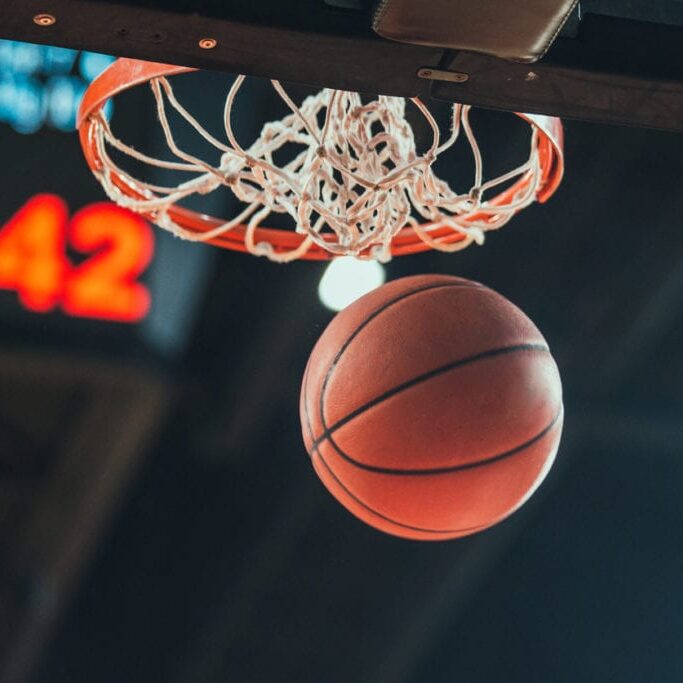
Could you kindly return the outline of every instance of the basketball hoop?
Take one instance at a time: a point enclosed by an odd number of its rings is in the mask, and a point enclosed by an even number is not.
[[[182,238],[263,256],[282,263],[298,259],[325,259],[344,254],[380,259],[432,249],[449,252],[461,250],[473,242],[482,243],[486,232],[502,227],[516,213],[535,201],[545,202],[557,189],[563,174],[562,125],[558,118],[517,113],[532,128],[528,161],[495,179],[484,180],[481,154],[469,121],[470,106],[452,106],[451,129],[445,141],[432,114],[422,100],[383,96],[366,102],[356,93],[325,89],[296,105],[278,81],[270,82],[291,112],[281,120],[267,123],[254,143],[248,149],[238,144],[232,129],[231,114],[245,77],[239,75],[227,93],[224,112],[225,140],[219,140],[206,130],[175,97],[169,78],[195,69],[120,58],[96,79],[86,91],[77,119],[81,142],[89,166],[112,200]],[[102,110],[109,99],[126,90],[147,83],[151,87],[166,142],[176,159],[170,162],[140,153],[115,136]],[[431,165],[463,135],[474,155],[474,181],[470,190],[459,194],[435,175]],[[227,186],[246,207],[229,221],[205,215],[178,205],[188,197],[212,192]],[[149,166],[185,173],[190,178],[173,187],[163,187],[140,180],[121,168],[109,155],[113,149]],[[167,117],[169,108],[182,117],[201,137],[216,149],[217,161],[212,164],[179,148]],[[418,154],[412,129],[404,115],[408,101],[424,117],[433,134],[428,151]],[[292,230],[262,227],[272,213],[290,216]],[[280,167],[273,162],[273,154],[287,145],[302,149]]]

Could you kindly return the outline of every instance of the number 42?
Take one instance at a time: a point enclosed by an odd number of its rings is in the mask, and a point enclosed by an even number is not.
[[[124,322],[136,322],[144,318],[151,305],[150,292],[138,279],[150,263],[153,253],[153,231],[141,217],[110,203],[99,203],[87,206],[69,218],[66,203],[59,196],[44,194],[31,198],[0,231],[0,289],[15,290],[23,306],[34,312],[49,312],[59,307],[68,315]],[[67,247],[88,257],[76,266],[67,257]]]

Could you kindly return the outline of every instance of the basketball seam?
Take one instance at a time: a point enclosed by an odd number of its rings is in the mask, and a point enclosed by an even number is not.
[[[449,474],[485,466],[510,458],[521,453],[548,434],[557,423],[563,412],[561,405],[560,408],[548,425],[530,439],[515,447],[502,453],[472,462],[437,468],[415,469],[402,469],[386,468],[370,465],[354,460],[341,449],[332,438],[328,438],[329,444],[333,447],[340,457],[356,468],[380,474],[400,476],[425,476]]]
[[[477,288],[486,289],[478,283],[468,281],[466,282],[444,283],[425,285],[416,289],[404,292],[399,296],[386,302],[372,313],[360,323],[342,345],[332,360],[326,372],[321,388],[321,410],[327,385],[335,368],[341,357],[352,342],[365,327],[383,312],[395,304],[417,294],[435,289],[444,288]],[[321,417],[324,424],[324,416],[321,411]]]
[[[302,384],[304,413],[306,421],[306,426],[309,438],[312,444],[311,449],[311,460],[316,455],[327,471],[340,488],[344,492],[359,505],[370,513],[399,528],[439,536],[446,534],[460,534],[473,533],[487,528],[490,524],[479,525],[474,527],[466,527],[461,529],[440,531],[435,529],[429,529],[412,526],[392,519],[371,507],[350,491],[340,480],[323,457],[317,445],[314,441],[310,417],[308,402],[308,384],[310,364],[307,363]]]
[[[473,527],[468,527],[450,530],[451,529],[442,530],[421,528],[403,523],[385,515],[364,502],[343,484],[323,456],[319,448],[315,446],[314,451],[330,475],[342,490],[362,507],[371,513],[401,528],[432,534],[458,534],[473,533],[477,531],[483,530],[505,519],[515,512],[518,508],[508,511],[502,516],[484,524]],[[544,435],[547,435],[557,423],[556,419]]]
[[[542,438],[544,434],[552,428],[559,418],[562,412],[562,402],[550,423],[532,438],[509,450],[471,462],[455,465],[435,468],[413,469],[406,469],[388,468],[364,463],[353,458],[349,455],[338,445],[333,436],[334,429],[326,427],[324,421],[322,426],[325,430],[319,439],[314,442],[314,446],[327,440],[342,458],[357,468],[379,473],[395,475],[429,475],[449,473],[478,467],[510,457]],[[506,347],[496,351],[500,353],[532,349],[550,352],[546,347],[533,348],[533,345],[525,345],[521,347]],[[468,359],[449,364],[442,372],[463,367]],[[483,354],[478,354],[471,363],[482,359]],[[429,373],[429,378],[436,376],[435,370]],[[342,425],[336,423],[333,427],[339,429]],[[484,357],[488,358],[494,355],[489,353]],[[348,421],[343,421],[344,425]]]
[[[341,489],[351,498],[363,508],[372,514],[400,528],[436,535],[447,534],[456,534],[473,533],[486,528],[495,522],[469,527],[441,530],[419,527],[403,523],[383,514],[366,503],[359,498],[346,487],[340,480],[322,455],[317,445],[313,451],[327,471]]]
[[[453,361],[424,373],[393,387],[359,407],[355,409],[329,427],[323,422],[324,430],[314,443],[319,443],[330,437],[333,433],[366,411],[399,393],[438,376],[467,365],[499,356],[520,351],[540,351],[550,354],[549,348],[542,344],[518,344],[489,350]]]
[[[345,486],[337,476],[329,464],[322,455],[318,447],[315,447],[314,452],[322,463],[330,475],[342,490],[362,507],[372,514],[401,528],[412,530],[435,535],[440,534],[459,534],[474,533],[494,525],[505,519],[515,512],[518,508],[508,511],[501,516],[487,523],[480,525],[455,529],[438,530],[412,526],[396,520],[380,512],[363,501]]]
[[[474,288],[487,290],[484,286],[479,283],[465,280],[451,283],[443,283],[424,285],[407,292],[403,292],[398,296],[384,303],[359,324],[342,345],[332,360],[326,372],[321,386],[319,403],[320,409],[320,418],[324,433],[329,432],[324,415],[324,400],[326,391],[333,372],[345,351],[362,330],[373,320],[390,307],[414,295],[427,291],[443,288],[461,288],[465,289]],[[314,436],[311,428],[311,439],[315,442]]]
[[[391,300],[386,302],[371,314],[356,328],[342,345],[330,364],[322,384],[319,401],[320,419],[323,430],[318,440],[313,437],[311,426],[309,422],[309,433],[313,441],[313,447],[327,439],[340,456],[358,468],[381,473],[400,475],[425,475],[445,473],[484,465],[510,456],[532,444],[534,439],[509,451],[472,463],[444,468],[401,470],[368,465],[355,460],[341,449],[332,436],[333,432],[374,405],[399,392],[428,379],[456,368],[501,354],[532,350],[538,350],[550,354],[549,349],[544,344],[524,344],[504,347],[490,350],[449,363],[391,389],[343,418],[331,427],[327,426],[324,411],[325,393],[333,372],[345,351],[362,330],[373,320],[392,306],[416,294],[440,288],[474,288],[487,290],[481,284],[468,281],[460,281],[452,283],[442,283],[423,286],[402,294]],[[554,419],[544,430],[549,430],[560,415],[559,411]],[[540,439],[543,435],[543,431],[533,438]]]
[[[314,441],[310,416],[308,400],[308,394],[309,364],[306,365],[303,381],[303,404],[307,431],[312,444],[310,456],[312,460],[316,455],[325,469],[343,492],[369,513],[381,519],[399,529],[403,529],[440,537],[446,535],[465,535],[484,530],[508,517],[512,512],[507,513],[501,517],[488,523],[471,527],[441,530],[424,528],[406,524],[381,513],[362,500],[343,484],[331,467],[324,458],[319,448],[319,444]],[[336,444],[330,440],[331,445],[336,448]],[[433,539],[437,540],[447,540],[445,539]],[[548,432],[553,428],[551,426]]]
[[[311,444],[311,448],[315,448],[315,445],[311,423],[307,404],[308,402],[307,398],[308,392],[308,378],[310,363],[310,358],[306,365],[302,382],[303,405],[306,419],[306,427]],[[305,443],[305,436],[304,441]]]

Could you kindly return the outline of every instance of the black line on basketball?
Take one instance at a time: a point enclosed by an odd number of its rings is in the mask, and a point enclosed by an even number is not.
[[[310,363],[310,357],[306,366],[302,383],[303,403],[306,420],[306,425],[312,449],[316,448],[310,417],[308,406],[307,393],[308,395],[308,382]]]
[[[302,383],[304,412],[306,421],[306,425],[312,445],[309,456],[312,460],[316,455],[329,474],[343,491],[359,505],[371,513],[398,527],[427,534],[439,535],[446,534],[463,534],[472,533],[487,528],[489,524],[482,525],[454,530],[449,530],[441,531],[411,526],[392,519],[376,510],[367,504],[350,491],[339,479],[330,467],[323,457],[318,446],[314,441],[309,410],[308,399],[308,381],[310,365],[307,363]]]
[[[468,281],[461,282],[444,283],[425,285],[408,292],[404,292],[395,298],[385,303],[368,316],[351,334],[341,347],[331,362],[326,373],[321,387],[320,396],[320,412],[321,424],[325,432],[327,429],[323,410],[325,393],[333,372],[342,355],[353,341],[364,328],[378,316],[395,304],[400,302],[412,296],[423,292],[441,288],[478,288],[485,289],[481,284]]]
[[[499,454],[472,462],[447,467],[420,469],[401,469],[385,468],[366,464],[355,460],[346,454],[330,436],[328,440],[339,456],[357,468],[376,473],[401,476],[412,475],[416,476],[449,474],[489,465],[519,454],[546,436],[557,423],[563,412],[561,404],[558,412],[546,427],[530,439],[514,448]]]
[[[323,417],[324,430],[319,438],[315,440],[316,444],[331,436],[337,430],[366,411],[399,393],[428,380],[455,369],[495,357],[521,351],[538,351],[550,353],[549,349],[544,344],[520,344],[488,350],[462,359],[451,362],[422,374],[390,389],[356,409],[327,428]]]
[[[390,518],[367,504],[350,491],[339,479],[324,458],[317,445],[313,451],[330,475],[344,492],[361,506],[369,512],[390,523],[400,528],[424,533],[437,535],[450,534],[467,534],[482,530],[490,526],[490,523],[467,528],[439,530],[423,528],[409,525]]]
[[[348,347],[360,332],[379,315],[394,305],[412,296],[423,292],[441,288],[477,288],[486,289],[481,284],[468,281],[464,282],[444,283],[425,285],[416,289],[405,292],[393,299],[386,302],[372,313],[363,321],[359,325],[349,337],[342,345],[332,361],[326,375],[323,385],[323,392],[328,379],[339,360]]]
[[[304,407],[304,411],[308,433],[312,443],[311,453],[308,454],[311,459],[316,455],[327,471],[341,489],[359,505],[371,513],[400,528],[435,535],[458,533],[472,533],[484,528],[488,525],[485,525],[457,530],[439,531],[410,526],[394,520],[384,515],[361,500],[354,494],[343,484],[332,470],[323,457],[317,445],[313,440],[313,436],[307,398],[308,380],[308,372],[309,366],[307,365],[305,370],[303,382]]]

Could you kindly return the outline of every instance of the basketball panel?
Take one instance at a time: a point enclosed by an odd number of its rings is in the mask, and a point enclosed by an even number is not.
[[[390,282],[359,299],[333,318],[315,345],[310,356],[308,369],[307,396],[308,414],[314,434],[318,436],[323,430],[320,418],[320,396],[327,375],[335,364],[335,359],[342,356],[346,344],[353,343],[353,339],[360,329],[371,324],[375,317],[381,314],[386,306],[412,292],[443,287],[480,286],[467,280],[445,275],[419,275]],[[356,377],[354,384],[365,379]]]
[[[357,513],[359,506],[365,510],[361,518],[377,526],[378,521],[369,521],[374,514],[378,519],[386,518],[399,525],[425,530],[458,535],[464,530],[482,528],[501,520],[519,507],[547,473],[560,441],[562,421],[561,415],[551,430],[529,447],[505,459],[468,469],[442,474],[419,475],[378,473],[360,469],[343,459],[328,441],[319,445],[317,455],[334,475],[337,486],[341,486],[346,496],[356,501],[350,511]]]
[[[325,386],[323,407],[326,426],[330,427],[370,402],[407,382],[452,363],[466,361],[492,351],[528,344],[547,345],[542,335],[530,319],[518,308],[495,292],[482,286],[467,287],[449,287],[418,292],[387,307],[357,332],[336,360]],[[324,343],[336,345],[338,341],[331,336]]]
[[[323,460],[314,454],[312,461],[315,471],[329,493],[352,514],[358,519],[379,531],[403,538],[412,540],[431,541],[448,540],[472,534],[487,528],[489,524],[456,532],[441,532],[399,524],[388,518],[381,515],[362,503],[348,492]]]
[[[510,451],[538,437],[555,419],[561,410],[562,394],[559,372],[551,355],[546,350],[530,349],[496,356],[434,376],[386,399],[353,418],[330,435],[336,446],[351,459],[364,466],[404,470],[419,470],[455,467],[488,459]]]

